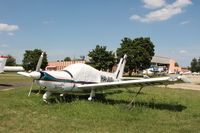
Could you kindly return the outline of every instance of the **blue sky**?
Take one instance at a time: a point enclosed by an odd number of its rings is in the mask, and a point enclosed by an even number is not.
[[[10,54],[16,58],[18,63],[21,63],[25,50],[31,50],[37,48],[47,52],[49,61],[61,60],[68,56],[77,58],[81,55],[87,55],[90,50],[94,49],[97,44],[107,46],[108,50],[115,50],[120,47],[121,39],[128,37],[133,39],[139,37],[150,37],[155,46],[155,51],[156,55],[166,57],[173,58],[182,66],[189,66],[191,61],[194,57],[199,58],[200,54],[200,0],[0,0],[0,54]]]

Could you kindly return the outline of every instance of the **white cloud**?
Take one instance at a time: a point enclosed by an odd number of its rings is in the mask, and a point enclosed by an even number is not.
[[[162,21],[167,20],[176,15],[179,14],[183,13],[183,8],[187,6],[192,4],[191,0],[177,0],[171,4],[165,4],[164,2],[163,6],[162,4],[163,8],[156,10],[152,11],[149,13],[144,16],[146,17],[142,17],[138,15],[134,15],[130,17],[130,20],[137,20],[141,22],[145,22],[148,23],[146,22]],[[150,1],[152,0],[148,0]]]
[[[141,18],[141,17],[137,15],[134,15],[130,17],[130,20],[136,19],[134,20],[140,20]]]
[[[41,22],[43,23],[41,24],[51,24],[55,22],[52,20],[45,20]]]
[[[9,46],[6,44],[0,44],[0,48],[5,48]]]
[[[15,34],[11,32],[8,33],[9,36],[13,36]]]
[[[51,22],[47,21],[43,21],[42,24],[49,24]]]
[[[0,23],[0,31],[14,31],[19,29],[19,26],[17,25],[11,25]]]
[[[176,7],[180,8],[184,7],[188,5],[191,5],[192,3],[192,1],[190,0],[176,0],[175,2],[168,6],[171,6],[175,8],[178,8]]]
[[[182,25],[190,23],[190,21],[182,21],[180,24]]]
[[[145,3],[144,7],[147,8],[158,8],[164,6],[166,4],[165,1],[166,0],[143,0],[144,4]]]
[[[189,52],[186,50],[180,50],[179,53],[182,54],[187,54]]]
[[[151,12],[144,17],[143,18],[138,15],[134,15],[130,17],[130,20],[134,20],[132,19],[139,20],[141,22],[146,22],[161,21],[166,20],[177,14],[178,14],[182,13],[182,9],[180,8],[162,8],[162,9]]]

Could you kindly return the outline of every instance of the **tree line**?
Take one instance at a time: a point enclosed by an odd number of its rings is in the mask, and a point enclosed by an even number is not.
[[[191,65],[190,70],[193,72],[200,72],[200,56],[199,59],[193,58],[192,62],[191,60]]]
[[[107,70],[111,71],[113,67],[114,66],[119,62],[120,58],[127,54],[127,61],[125,69],[126,72],[129,72],[130,76],[133,71],[135,71],[135,72],[149,68],[151,61],[151,60],[154,55],[154,46],[150,38],[145,38],[142,37],[133,39],[129,38],[123,38],[121,41],[120,46],[115,52],[107,50],[107,47],[105,46],[98,45],[88,53],[89,60],[88,64],[99,70],[107,71]],[[40,56],[43,51],[39,49],[36,49],[32,50],[26,50],[22,61],[22,65],[26,71],[30,70],[34,71]],[[11,66],[17,65],[16,64],[16,60],[10,54],[6,64],[6,65]],[[41,69],[45,69],[48,63],[47,57],[47,53],[45,52],[44,51],[44,56],[42,64]],[[71,59],[70,57],[66,57],[65,56],[64,61],[70,61]],[[80,59],[76,59],[79,60],[85,60],[85,56],[80,56]]]
[[[88,64],[99,70],[108,71],[112,71],[113,66],[114,66],[119,62],[120,58],[124,56],[124,54],[127,54],[127,62],[125,68],[125,72],[128,72],[130,76],[133,72],[136,72],[149,68],[152,58],[154,55],[154,45],[150,39],[150,38],[146,37],[142,37],[133,39],[125,37],[121,41],[120,46],[115,52],[107,50],[107,47],[105,46],[98,45],[88,53],[89,60]],[[26,50],[23,58],[22,65],[26,71],[30,70],[34,71],[40,56],[43,51],[39,49],[35,49],[33,50]],[[199,59],[194,58],[191,62],[190,70],[193,72],[200,72],[200,56]],[[9,55],[8,56],[8,60],[7,58],[6,66],[16,66],[16,60],[13,56]],[[44,57],[41,68],[45,69],[48,64],[47,55],[46,51],[45,53],[44,51]],[[66,57],[61,61],[70,61],[72,60],[70,57]],[[80,56],[80,58],[76,59],[72,59],[75,60],[85,60],[85,56]],[[178,63],[176,63],[176,66],[178,66]]]

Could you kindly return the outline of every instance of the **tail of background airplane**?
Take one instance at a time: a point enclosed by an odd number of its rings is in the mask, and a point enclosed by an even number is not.
[[[123,58],[121,58],[116,71],[115,73],[116,79],[120,80],[121,79],[123,75],[124,69],[126,63],[126,59],[127,55],[125,54]]]
[[[3,73],[5,71],[3,70],[6,63],[7,57],[8,56],[0,56],[0,73]]]

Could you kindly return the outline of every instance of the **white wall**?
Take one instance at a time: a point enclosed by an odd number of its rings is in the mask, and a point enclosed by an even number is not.
[[[24,71],[24,68],[21,66],[5,66],[4,69],[5,72],[13,72]]]

